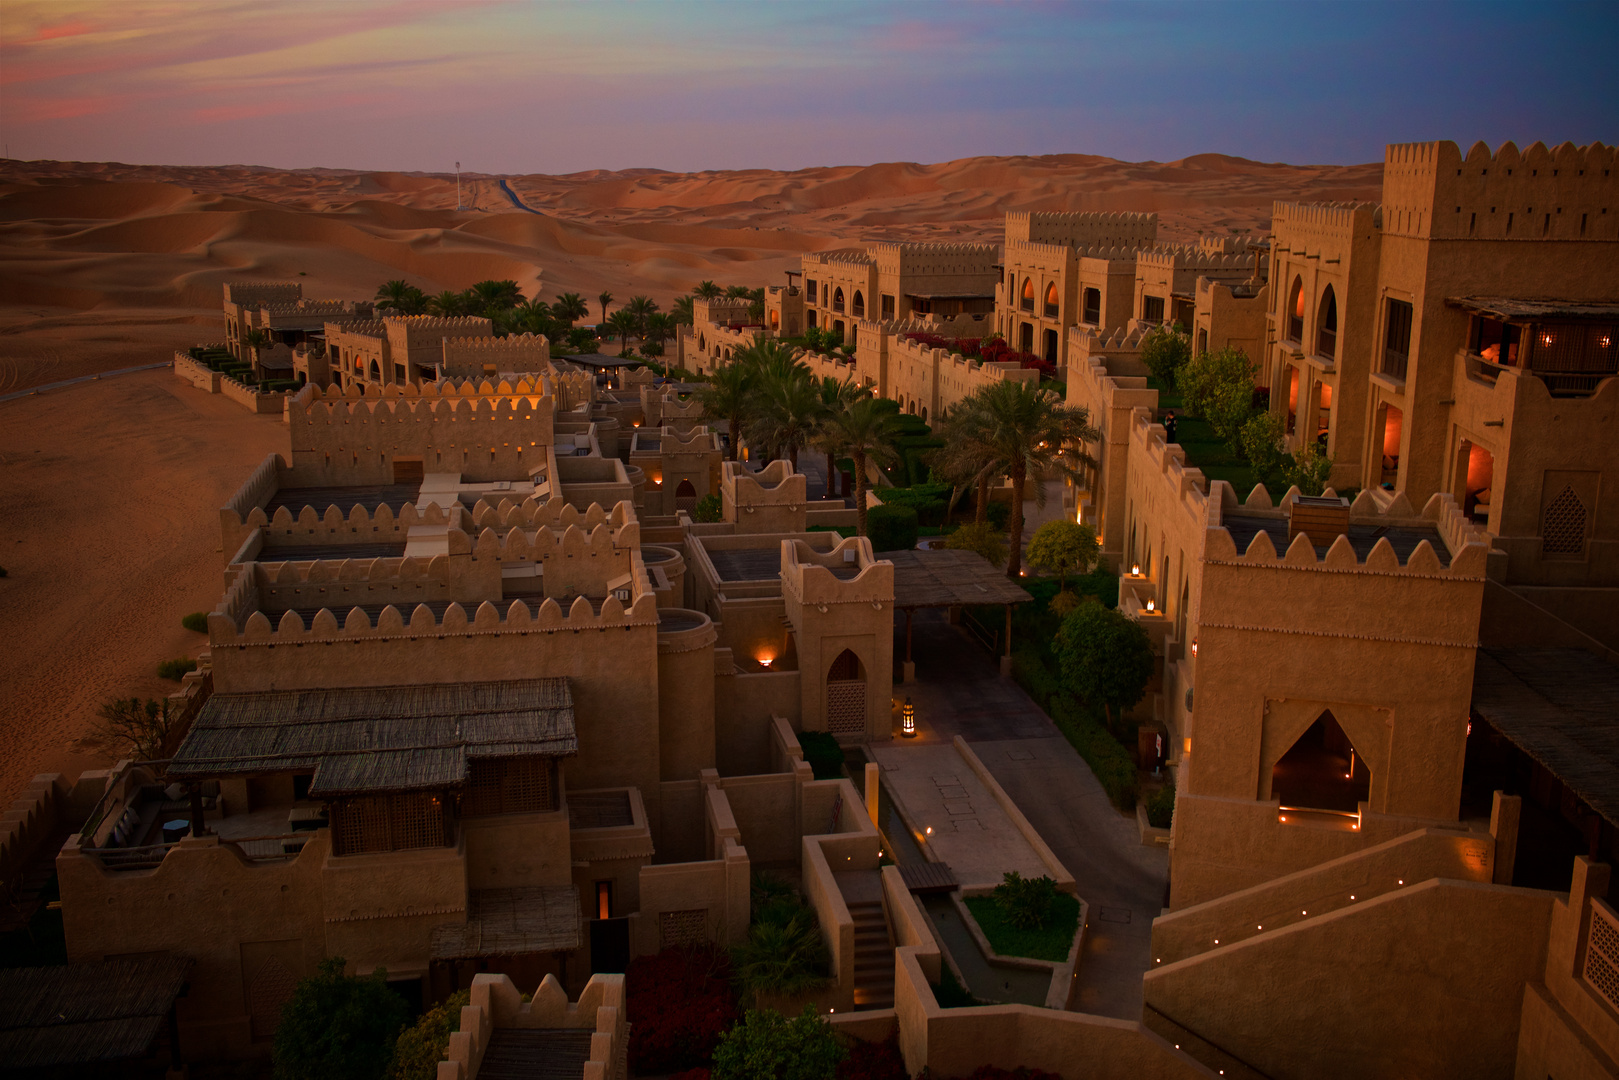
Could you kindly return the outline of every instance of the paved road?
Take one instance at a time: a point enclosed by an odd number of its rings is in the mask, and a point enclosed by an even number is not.
[[[505,178],[498,178],[498,185],[511,201],[515,208],[537,215],[541,213],[525,205],[509,185]]]
[[[1080,969],[1076,1010],[1138,1021],[1142,1008],[1141,976],[1150,965],[1151,920],[1160,913],[1168,878],[1168,856],[1165,848],[1141,846],[1135,820],[1114,810],[1091,771],[1044,714],[1010,678],[999,675],[997,660],[959,628],[950,626],[941,611],[918,612],[912,630],[918,681],[894,686],[897,697],[911,696],[916,707],[921,743],[946,742],[958,733],[969,743],[1075,879],[1079,893],[1090,905],[1089,931]],[[904,627],[901,619],[895,645],[896,669],[904,648]]]
[[[157,363],[113,370],[32,387],[0,396],[0,403],[27,397],[48,391],[90,381],[94,381],[120,375],[159,368],[172,367],[172,362],[165,361]]]

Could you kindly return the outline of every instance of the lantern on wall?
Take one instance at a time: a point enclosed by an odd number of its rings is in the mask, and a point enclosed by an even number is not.
[[[902,738],[913,738],[917,735],[915,706],[908,695],[902,706]]]
[[[1130,572],[1130,576],[1135,577],[1141,576],[1141,572],[1139,564],[1133,564]]]
[[[1146,606],[1145,610],[1150,613],[1155,610],[1155,601],[1149,598],[1146,602]]]

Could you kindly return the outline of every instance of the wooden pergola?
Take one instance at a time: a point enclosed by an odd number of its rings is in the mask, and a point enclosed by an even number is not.
[[[1012,582],[986,559],[974,552],[941,548],[932,550],[908,550],[881,553],[879,557],[894,564],[895,607],[904,612],[906,621],[905,676],[907,682],[915,677],[912,656],[912,620],[915,609],[969,606],[1002,605],[1005,611],[1005,654],[1002,659],[1002,674],[1010,674],[1011,652],[1011,613],[1012,605],[1033,599],[1026,591]]]

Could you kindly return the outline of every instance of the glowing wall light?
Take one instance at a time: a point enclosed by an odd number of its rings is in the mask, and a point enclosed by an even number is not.
[[[917,735],[915,708],[911,698],[907,695],[902,708],[902,737],[913,738]]]

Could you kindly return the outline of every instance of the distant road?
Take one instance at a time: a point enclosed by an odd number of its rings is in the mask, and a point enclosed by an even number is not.
[[[505,193],[516,208],[537,215],[541,213],[525,205],[509,185],[505,178],[499,178],[498,183],[503,192]]]
[[[157,363],[114,370],[41,385],[0,396],[0,403],[35,395],[47,391],[70,386],[88,381],[93,381],[118,375],[160,368],[172,367],[172,362]]]

